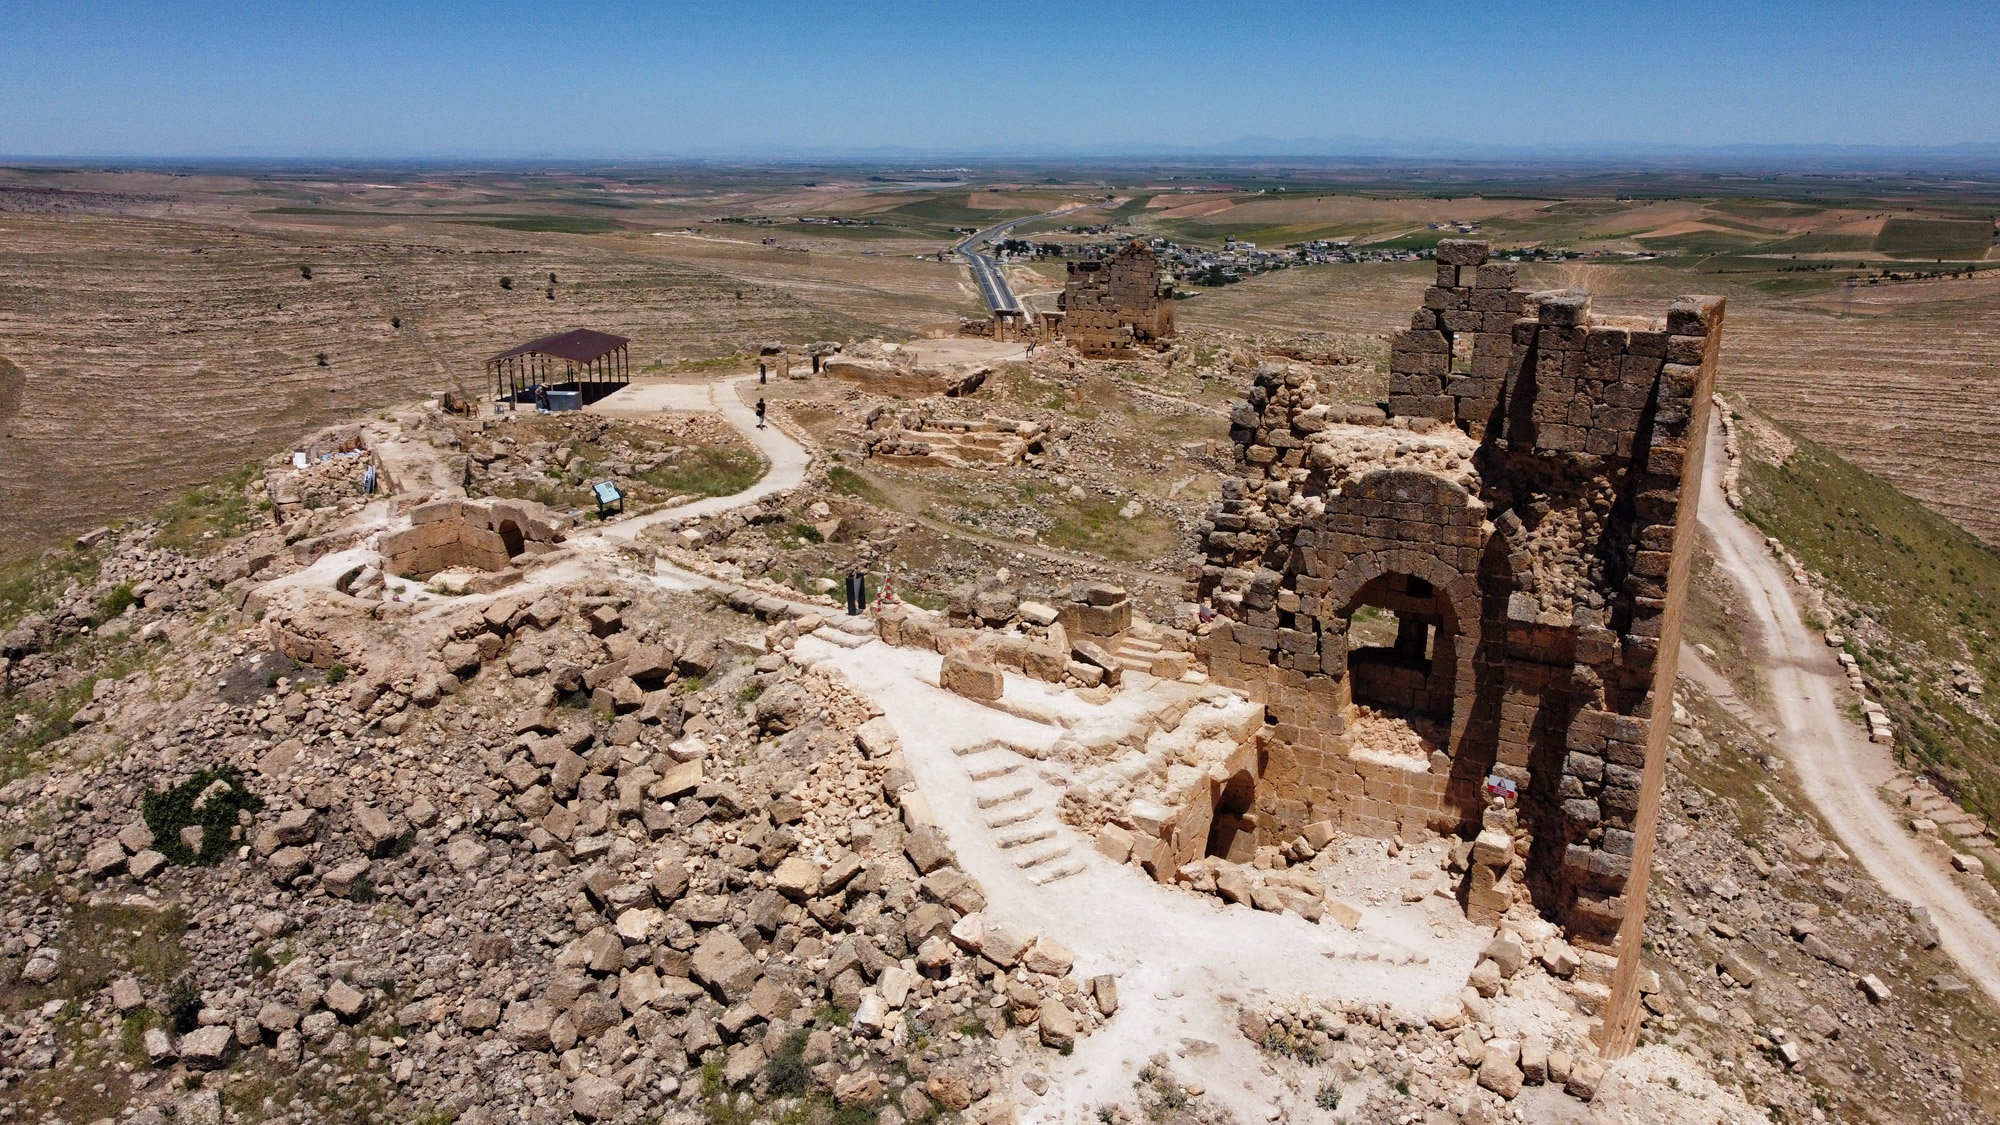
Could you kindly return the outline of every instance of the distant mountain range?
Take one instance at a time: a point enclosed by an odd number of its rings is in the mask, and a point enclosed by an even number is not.
[[[1256,166],[1279,163],[1377,168],[1386,163],[1422,163],[1427,165],[1595,167],[1639,171],[1874,173],[2000,173],[2000,141],[1928,146],[1813,144],[1682,145],[1608,141],[1545,145],[1512,145],[1435,139],[1327,138],[1285,139],[1253,136],[1218,143],[1181,145],[1135,142],[1095,145],[875,146],[853,147],[763,145],[732,149],[706,145],[677,152],[601,151],[503,153],[487,151],[220,152],[204,156],[157,157],[134,154],[0,154],[0,162],[26,164],[206,167],[225,165],[337,166],[444,163],[488,166],[716,163],[906,166],[937,172],[941,164],[973,168],[1003,164]]]

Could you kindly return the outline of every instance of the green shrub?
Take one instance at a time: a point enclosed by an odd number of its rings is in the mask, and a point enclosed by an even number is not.
[[[810,1084],[810,1073],[803,1061],[803,1054],[808,1038],[808,1030],[801,1028],[790,1033],[767,1062],[764,1071],[768,1089],[772,1097],[795,1097],[806,1093]]]
[[[155,837],[154,847],[172,863],[211,865],[220,861],[232,845],[232,833],[238,825],[238,812],[261,810],[263,800],[245,787],[237,770],[230,765],[201,772],[182,784],[160,791],[149,791],[142,801],[142,816]],[[198,824],[203,830],[202,846],[198,854],[180,842],[181,829]],[[218,783],[222,787],[202,801],[203,795]]]
[[[165,1014],[174,1033],[180,1036],[194,1031],[198,1025],[198,1018],[202,1005],[200,993],[188,977],[180,977],[166,987],[163,999],[166,1010]]]
[[[117,617],[137,601],[132,584],[128,582],[119,584],[99,598],[93,617],[94,624],[101,624]]]
[[[1333,1111],[1338,1109],[1340,1102],[1340,1091],[1337,1085],[1331,1081],[1325,1081],[1319,1087],[1315,1096],[1315,1104],[1320,1108],[1327,1111]]]
[[[325,683],[330,686],[340,684],[348,674],[348,669],[344,664],[336,662],[330,667],[325,675]]]

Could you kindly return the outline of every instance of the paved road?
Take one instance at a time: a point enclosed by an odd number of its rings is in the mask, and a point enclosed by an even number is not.
[[[952,250],[967,261],[989,310],[995,313],[1022,311],[1022,306],[993,258],[979,251],[977,247],[998,239],[1017,226],[1060,215],[1073,214],[1090,208],[1085,207],[1028,216],[1007,221],[971,234],[955,245]]]
[[[1717,563],[1740,588],[1749,609],[1751,641],[1760,645],[1777,735],[1774,741],[1792,765],[1800,783],[1842,844],[1891,895],[1928,908],[1944,950],[1970,979],[2000,1003],[2000,930],[1968,896],[1942,858],[1911,833],[1877,791],[1896,771],[1888,753],[1848,720],[1842,708],[1850,693],[1832,650],[1805,627],[1785,573],[1771,556],[1762,535],[1728,507],[1720,488],[1726,457],[1719,430],[1711,433],[1698,521],[1711,536]],[[1713,695],[1731,697],[1730,685],[1685,647],[1682,668]]]

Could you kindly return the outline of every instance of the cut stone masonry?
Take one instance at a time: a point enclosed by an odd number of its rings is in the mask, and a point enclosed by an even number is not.
[[[570,518],[532,501],[442,499],[419,505],[410,511],[411,528],[382,536],[379,548],[386,572],[423,581],[448,568],[467,568],[495,572],[506,570],[517,556],[546,553],[562,542]]]
[[[1157,258],[1145,244],[1135,240],[1106,260],[1070,263],[1060,304],[1059,330],[1064,339],[1086,357],[1115,357],[1129,354],[1135,345],[1150,344],[1175,336],[1172,283],[1164,280]]]
[[[1723,313],[1720,297],[1680,297],[1661,320],[1593,316],[1588,294],[1517,290],[1512,265],[1489,262],[1486,243],[1446,239],[1437,249],[1437,283],[1391,349],[1389,397],[1380,409],[1322,404],[1310,375],[1275,363],[1263,366],[1230,420],[1244,476],[1224,481],[1223,498],[1202,526],[1206,559],[1192,590],[1217,616],[1199,645],[1213,677],[1266,705],[1272,736],[1256,794],[1256,816],[1285,836],[1319,819],[1383,838],[1427,829],[1476,839],[1461,899],[1474,918],[1495,919],[1520,900],[1561,924],[1576,944],[1620,956],[1606,1017],[1606,1046],[1623,1050],[1636,1028],[1636,953],[1656,817],[1699,479]],[[1392,645],[1356,645],[1349,628],[1364,606],[1394,614],[1398,632]]]
[[[880,404],[869,411],[864,428],[857,436],[866,454],[904,464],[961,467],[1015,464],[1040,456],[1050,435],[1047,424],[990,416],[980,419],[941,418],[920,407],[896,410]]]

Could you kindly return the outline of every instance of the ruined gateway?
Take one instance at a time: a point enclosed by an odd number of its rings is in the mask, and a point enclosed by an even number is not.
[[[1083,355],[1095,357],[1128,356],[1136,345],[1152,345],[1175,336],[1172,282],[1165,279],[1157,258],[1143,242],[1134,240],[1104,261],[1073,262],[1068,265],[1065,287],[1059,301],[1060,315],[1052,317],[1062,337]]]
[[[1593,316],[1587,294],[1517,291],[1512,265],[1489,263],[1486,243],[1448,240],[1438,246],[1437,283],[1391,349],[1391,389],[1385,408],[1320,404],[1309,376],[1266,366],[1230,420],[1242,470],[1203,525],[1205,559],[1193,592],[1218,615],[1202,646],[1212,677],[1266,705],[1268,726],[1252,799],[1216,811],[1287,832],[1319,819],[1377,837],[1424,829],[1477,836],[1462,899],[1473,918],[1496,919],[1514,900],[1530,901],[1581,946],[1618,956],[1603,1032],[1607,1045],[1629,1044],[1636,1027],[1638,947],[1660,790],[1706,425],[1723,314],[1721,298],[1681,297],[1661,320]],[[1397,641],[1388,647],[1350,644],[1352,618],[1369,605],[1397,615]]]

